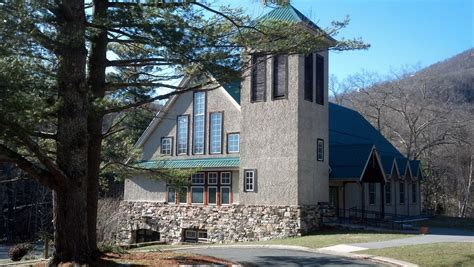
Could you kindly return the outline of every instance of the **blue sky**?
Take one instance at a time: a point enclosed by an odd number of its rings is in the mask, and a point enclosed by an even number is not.
[[[329,0],[294,0],[290,2],[299,10],[323,28],[329,26],[332,20],[340,20],[349,14],[351,21],[349,26],[341,32],[339,36],[350,37],[361,37],[372,46],[369,50],[342,52],[332,52],[330,56],[330,73],[342,79],[363,69],[379,73],[383,75],[387,74],[393,69],[398,69],[404,66],[418,65],[424,67],[453,56],[474,46],[474,0]],[[264,9],[259,0],[220,0],[217,4],[228,4],[245,8],[248,13],[253,17],[266,13],[269,9]]]

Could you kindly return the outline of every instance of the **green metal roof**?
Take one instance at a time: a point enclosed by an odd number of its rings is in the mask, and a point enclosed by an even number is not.
[[[207,158],[193,159],[161,160],[143,161],[137,164],[140,167],[150,169],[175,169],[198,168],[225,168],[240,167],[240,157],[233,157],[231,158]]]
[[[276,8],[268,13],[257,19],[257,22],[274,21],[282,21],[292,23],[304,23],[313,28],[317,30],[320,30],[318,26],[308,18],[290,4],[287,4]]]

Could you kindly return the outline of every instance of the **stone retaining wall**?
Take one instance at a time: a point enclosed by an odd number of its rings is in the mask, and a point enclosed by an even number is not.
[[[298,236],[304,233],[318,229],[320,219],[318,206],[246,206],[242,205],[222,206],[183,206],[152,202],[131,202],[123,201],[120,208],[122,213],[125,214],[120,232],[116,234],[118,243],[123,244],[135,243],[133,232],[138,229],[147,229],[160,232],[160,240],[172,243],[183,242],[183,229],[207,229],[208,242],[217,243],[224,243],[252,241]]]

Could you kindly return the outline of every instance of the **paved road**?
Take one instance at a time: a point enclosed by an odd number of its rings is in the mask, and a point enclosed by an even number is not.
[[[186,252],[210,256],[240,263],[244,266],[382,266],[371,262],[369,262],[325,254],[309,252],[293,250],[266,248],[242,248],[231,247],[227,248],[199,248],[175,251],[178,252]]]

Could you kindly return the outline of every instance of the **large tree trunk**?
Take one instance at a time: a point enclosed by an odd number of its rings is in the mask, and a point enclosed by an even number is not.
[[[58,36],[59,48],[57,54],[59,59],[58,74],[58,96],[62,102],[58,112],[57,151],[57,165],[67,179],[54,190],[53,201],[53,218],[55,252],[50,264],[55,265],[60,262],[71,262],[81,264],[89,262],[91,258],[91,251],[88,236],[88,211],[87,207],[88,187],[88,134],[87,130],[88,108],[88,97],[85,72],[87,52],[85,46],[85,22],[84,1],[80,0],[63,1],[59,6],[58,25]]]
[[[89,113],[88,122],[89,141],[88,148],[88,188],[88,217],[89,245],[91,249],[97,251],[97,217],[98,199],[99,179],[101,156],[102,128],[102,115],[101,111],[93,109],[93,103],[90,103],[91,109]],[[89,61],[88,76],[88,80],[92,94],[91,101],[98,99],[103,98],[105,94],[105,72],[107,60],[106,57],[108,40],[107,35],[107,31],[103,30],[98,30],[93,33],[91,41],[91,51]],[[93,23],[100,24],[104,22],[107,18],[108,0],[94,0],[93,19]]]

